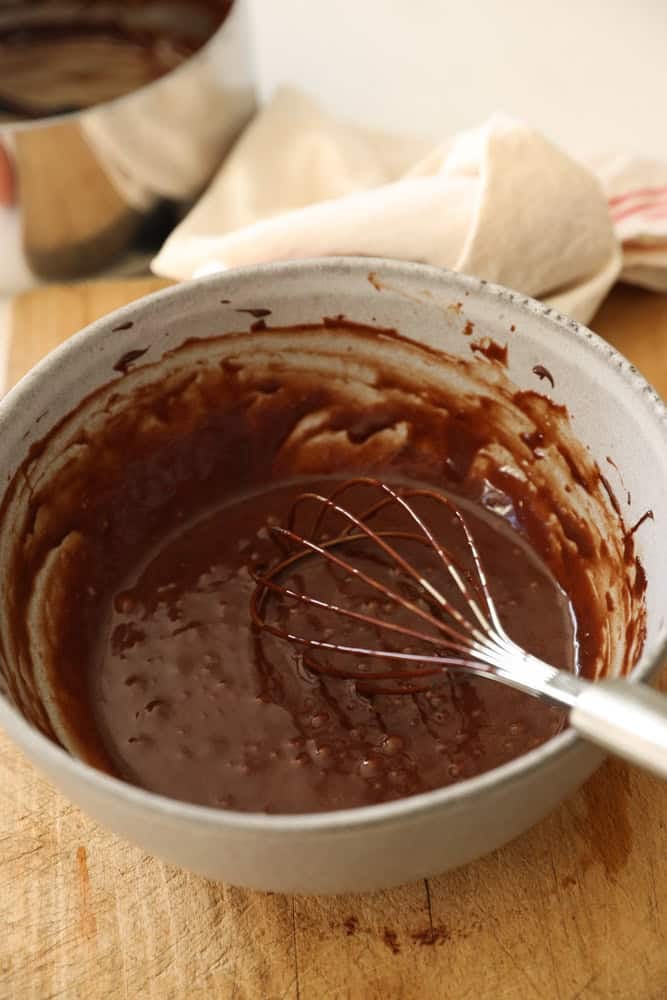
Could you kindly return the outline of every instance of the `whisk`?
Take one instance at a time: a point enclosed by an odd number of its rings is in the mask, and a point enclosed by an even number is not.
[[[285,555],[274,566],[258,575],[250,609],[255,627],[304,649],[303,665],[314,674],[354,681],[360,691],[370,693],[413,694],[443,671],[458,670],[494,679],[567,710],[571,727],[593,744],[667,778],[667,699],[648,687],[619,678],[590,682],[575,674],[555,668],[520,647],[508,636],[498,615],[479,550],[462,510],[448,497],[433,489],[415,486],[395,487],[372,477],[356,477],[338,485],[328,496],[306,491],[295,499],[285,524],[269,528]],[[339,641],[322,628],[313,636],[294,631],[279,617],[268,615],[272,597],[284,608],[287,603],[332,615],[349,630],[371,626],[380,633],[418,643],[421,649],[376,649],[354,639]],[[291,582],[311,560],[322,560],[334,571],[356,581],[376,595],[386,617],[320,597]],[[415,503],[431,502],[444,506],[461,536],[468,557],[464,564],[438,538]],[[427,578],[400,549],[401,543],[426,545],[432,555],[435,572]],[[393,569],[392,583],[378,578],[353,552],[359,542]],[[374,499],[358,514],[344,505],[345,493],[361,486]],[[380,514],[391,510],[400,511],[408,528],[372,526]],[[302,535],[297,529],[297,515],[308,504],[314,509],[312,528]],[[331,534],[323,529],[333,513],[343,527]],[[382,661],[381,669],[366,669],[365,661]],[[335,664],[325,658],[332,653]]]

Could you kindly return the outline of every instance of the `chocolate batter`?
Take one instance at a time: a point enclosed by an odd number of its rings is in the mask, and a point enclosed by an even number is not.
[[[445,785],[496,766],[542,743],[562,727],[562,715],[496,683],[451,673],[418,696],[359,694],[353,681],[316,677],[304,668],[300,652],[275,637],[255,633],[247,612],[257,569],[277,560],[279,553],[267,530],[267,521],[284,520],[292,499],[305,488],[330,492],[333,482],[311,482],[276,487],[235,501],[179,532],[148,559],[114,594],[101,647],[91,669],[91,698],[106,745],[121,775],[138,784],[176,798],[237,809],[285,813],[350,807],[388,800]],[[501,519],[476,506],[469,520],[481,547],[499,609],[511,634],[532,651],[565,669],[575,667],[574,623],[569,602],[531,548]],[[406,648],[375,629],[298,607],[282,609],[293,629],[306,635],[358,641],[380,648]],[[378,601],[360,584],[314,560],[299,567],[298,579],[305,592],[322,597],[335,596],[349,607],[378,610]],[[441,537],[461,540],[440,508],[430,509],[430,521]],[[387,581],[392,571],[375,556],[357,551],[354,560]],[[429,550],[414,544],[410,557],[424,572],[435,572]],[[380,612],[414,625],[407,613],[379,605]],[[363,510],[361,498],[345,497],[354,509]]]
[[[0,13],[0,120],[38,118],[75,111],[122,96],[147,84],[176,68],[200,48],[227,14],[232,0],[185,0],[180,4],[166,4],[162,2],[120,2],[114,4],[98,3],[77,4],[54,2],[25,5]]]
[[[351,681],[319,679],[304,669],[301,652],[276,638],[251,630],[248,605],[257,568],[280,557],[267,529],[271,519],[282,520],[295,494],[314,483],[329,491],[340,478],[371,472],[391,482],[424,482],[460,498],[483,555],[503,620],[512,638],[549,662],[591,676],[630,669],[642,650],[646,583],[633,540],[594,460],[572,434],[565,409],[539,393],[516,390],[499,360],[455,357],[407,342],[392,331],[359,327],[337,318],[319,326],[249,332],[183,345],[166,356],[136,337],[143,356],[108,373],[111,380],[36,444],[6,491],[2,507],[4,555],[13,586],[0,613],[0,670],[13,700],[36,726],[97,767],[169,796],[235,809],[281,812],[315,811],[384,801],[455,782],[508,760],[549,738],[564,723],[560,714],[495,682],[449,672],[416,696],[361,693]],[[333,575],[313,562],[299,569],[308,593],[329,593]],[[349,628],[351,624],[313,619],[302,608],[291,613],[301,631]],[[372,598],[343,579],[344,598],[361,606]],[[445,538],[451,527],[438,507],[428,515]],[[355,636],[370,645],[381,640],[355,628]],[[411,557],[418,562],[428,558],[421,546]]]

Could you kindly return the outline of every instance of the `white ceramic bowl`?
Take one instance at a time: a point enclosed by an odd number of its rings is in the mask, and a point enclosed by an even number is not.
[[[272,325],[319,322],[323,316],[342,314],[358,322],[396,327],[405,337],[470,358],[469,340],[460,333],[469,320],[478,332],[509,343],[509,375],[519,388],[544,390],[531,369],[541,363],[555,375],[554,401],[567,405],[576,434],[601,464],[612,455],[632,499],[628,522],[651,508],[654,515],[636,541],[648,579],[646,644],[632,678],[646,680],[658,665],[666,643],[667,565],[660,540],[667,520],[667,414],[661,401],[627,361],[591,332],[534,301],[477,280],[421,265],[361,259],[334,259],[254,267],[179,286],[141,300],[93,324],[45,359],[0,404],[0,477],[6,483],[26,455],[28,448],[91,392],[109,381],[114,363],[128,350],[149,348],[139,364],[153,362],[188,337],[210,337],[244,328],[252,319],[236,310],[248,307],[270,307]],[[75,759],[37,731],[6,699],[0,696],[0,724],[44,774],[95,819],[154,854],[206,876],[249,887],[286,892],[337,892],[376,889],[445,871],[491,851],[531,826],[577,788],[601,762],[603,755],[568,731],[528,754],[472,780],[387,804],[321,814],[280,816],[214,810],[167,799],[116,780]],[[3,603],[12,585],[0,563]],[[0,663],[5,673],[13,666]]]

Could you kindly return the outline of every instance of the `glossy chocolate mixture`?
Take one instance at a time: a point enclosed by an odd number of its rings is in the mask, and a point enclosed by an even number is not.
[[[304,669],[299,650],[250,628],[248,607],[255,569],[277,557],[267,524],[281,518],[304,483],[333,483],[358,472],[381,474],[386,480],[427,482],[464,499],[507,629],[520,644],[557,665],[592,675],[631,669],[643,646],[646,580],[608,482],[570,429],[566,410],[538,392],[516,390],[498,358],[457,358],[406,342],[391,331],[358,327],[337,318],[320,327],[262,330],[184,345],[163,358],[137,334],[134,360],[125,352],[109,382],[35,445],[9,487],[3,506],[3,554],[15,583],[0,617],[0,665],[9,694],[35,724],[95,765],[153,790],[192,801],[246,810],[311,811],[383,801],[456,781],[519,755],[560,729],[562,718],[542,705],[492,682],[449,673],[419,696],[362,695],[351,682],[317,679]],[[327,594],[332,573],[312,563],[302,569],[304,590]],[[342,626],[303,618],[303,610],[291,612],[298,627],[323,630]],[[345,598],[361,605],[370,598],[339,579]],[[436,509],[430,515],[445,537],[452,528]]]
[[[179,5],[153,1],[138,3],[117,1],[113,4],[44,2],[20,6],[0,13],[0,120],[27,119],[71,112],[122,96],[143,86],[173,70],[200,48],[227,14],[232,0],[184,0]]]
[[[368,804],[435,788],[491,768],[543,742],[562,726],[559,714],[496,683],[450,674],[419,695],[360,695],[353,681],[317,677],[304,668],[301,653],[273,636],[256,634],[248,613],[256,572],[280,556],[267,531],[267,522],[284,521],[292,499],[305,488],[329,492],[335,483],[311,482],[277,487],[233,502],[177,534],[149,558],[113,596],[104,638],[90,670],[91,698],[107,748],[120,773],[129,780],[171,796],[210,805],[274,812],[314,811]],[[572,669],[576,663],[570,604],[531,548],[502,519],[479,508],[468,518],[480,545],[500,612],[511,634],[532,651],[561,667]],[[358,582],[314,559],[300,566],[295,581],[305,592],[413,625],[412,616],[376,599]],[[397,650],[408,645],[372,628],[298,607],[277,609],[293,632]],[[442,539],[464,554],[461,535],[441,508],[431,505],[425,514]],[[392,584],[396,573],[371,551],[355,551],[354,563]],[[446,587],[426,547],[414,544],[408,554],[416,566]],[[363,510],[363,496],[346,496],[353,509]]]

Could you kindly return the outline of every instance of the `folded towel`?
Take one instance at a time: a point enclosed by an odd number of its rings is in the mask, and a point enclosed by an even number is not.
[[[296,91],[284,90],[251,123],[196,206],[171,235],[151,265],[155,273],[180,280],[244,264],[327,255],[366,255],[420,261],[472,274],[540,298],[581,321],[589,320],[618,276],[652,288],[667,289],[667,165],[621,157],[606,157],[589,164],[577,162],[524,123],[500,115],[433,148],[418,139],[399,139],[340,123]]]

